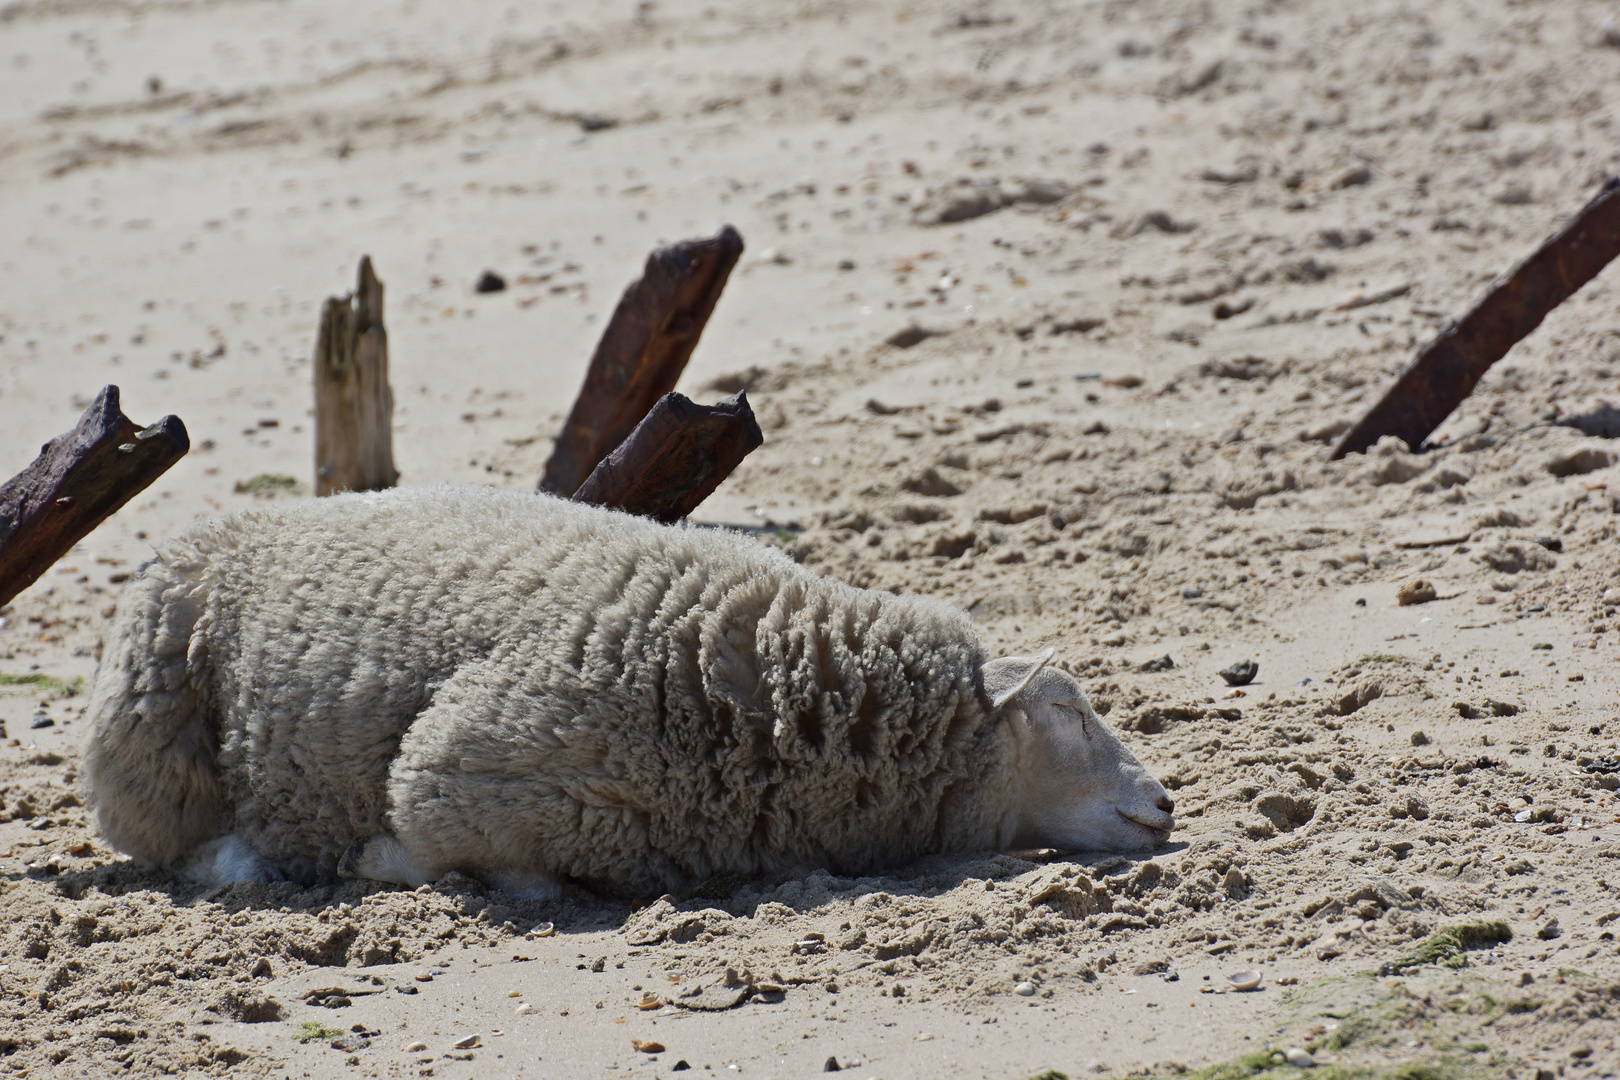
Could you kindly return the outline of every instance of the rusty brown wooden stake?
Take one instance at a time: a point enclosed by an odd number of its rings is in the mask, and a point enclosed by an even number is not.
[[[728,224],[715,237],[685,241],[655,250],[649,257],[642,276],[626,289],[596,348],[581,389],[549,459],[539,486],[542,490],[565,496],[573,494],[603,459],[626,438],[660,398],[674,388],[744,247],[742,237]]]
[[[341,492],[379,490],[394,487],[398,478],[392,455],[392,395],[388,377],[387,337],[383,317],[383,287],[366,255],[359,264],[357,286],[353,295],[328,299],[323,306],[314,361],[315,418],[315,493],[319,496]]]
[[[172,414],[142,429],[120,411],[118,386],[105,386],[72,430],[48,442],[31,466],[0,485],[0,605],[6,604],[42,574],[94,528],[148,486],[189,451],[189,439],[183,423]]]
[[[1473,390],[1488,369],[1541,323],[1545,317],[1620,254],[1620,178],[1609,178],[1597,196],[1536,251],[1490,289],[1461,320],[1445,328],[1399,376],[1396,383],[1341,440],[1331,455],[1336,459],[1372,447],[1381,437],[1394,434],[1415,450]]]
[[[574,501],[603,506],[671,523],[690,514],[746,456],[764,440],[744,392],[739,392],[709,407],[696,404],[678,393],[668,393],[658,401],[632,433],[602,461],[573,495]]]

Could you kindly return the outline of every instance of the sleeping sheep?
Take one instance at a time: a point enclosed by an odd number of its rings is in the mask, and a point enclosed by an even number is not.
[[[737,533],[664,525],[536,494],[438,486],[331,498],[218,519],[164,545],[126,586],[92,690],[84,763],[85,784],[103,836],[135,859],[211,883],[355,876],[416,887],[458,869],[518,897],[554,896],[565,879],[618,895],[650,895],[730,871],[759,874],[819,867],[854,875],[896,866],[928,853],[1035,847],[1135,852],[1164,843],[1173,826],[1172,800],[1096,715],[1076,681],[1041,657],[989,659],[966,614],[936,602],[852,587],[813,575],[776,550]]]

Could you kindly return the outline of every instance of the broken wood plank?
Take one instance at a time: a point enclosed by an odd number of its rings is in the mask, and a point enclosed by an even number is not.
[[[743,390],[709,407],[696,404],[677,392],[665,393],[628,437],[603,460],[573,495],[574,501],[607,507],[669,523],[689,515],[736,467],[746,455],[763,443],[763,437]]]
[[[172,414],[143,429],[121,413],[119,387],[105,386],[71,431],[52,439],[29,467],[0,486],[0,605],[6,604],[42,574],[94,528],[149,485],[189,451],[189,439],[183,423]]]
[[[314,362],[315,415],[315,492],[319,497],[345,491],[369,491],[394,487],[399,475],[393,463],[391,435],[393,400],[388,378],[387,338],[383,316],[383,284],[376,278],[368,255],[360,260],[356,292],[347,296],[330,298],[323,305]]]
[[[744,247],[741,235],[728,224],[714,237],[685,241],[655,250],[649,256],[642,276],[627,287],[592,356],[583,385],[545,467],[539,488],[565,497],[574,493],[610,451],[622,442],[662,396],[673,390]]]
[[[1415,450],[1473,390],[1488,369],[1541,323],[1545,317],[1620,254],[1620,178],[1610,178],[1596,196],[1535,252],[1494,285],[1461,320],[1446,327],[1400,374],[1395,384],[1341,440],[1331,455],[1335,459],[1368,449],[1387,434],[1397,436]]]

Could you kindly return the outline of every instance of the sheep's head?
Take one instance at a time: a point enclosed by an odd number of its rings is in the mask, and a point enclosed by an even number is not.
[[[1021,745],[1021,766],[1014,782],[1021,784],[1013,844],[1020,847],[1052,847],[1067,850],[1142,851],[1164,843],[1174,827],[1173,804],[1162,784],[1153,777],[1098,716],[1075,678],[1047,664],[1052,652],[1038,657],[1008,657],[987,662],[982,669],[983,685],[992,705],[1011,726]]]

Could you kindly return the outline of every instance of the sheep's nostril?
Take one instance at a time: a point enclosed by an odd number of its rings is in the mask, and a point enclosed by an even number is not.
[[[1167,796],[1162,796],[1158,799],[1156,804],[1158,808],[1167,813],[1173,812],[1174,808],[1174,803],[1172,799]]]

